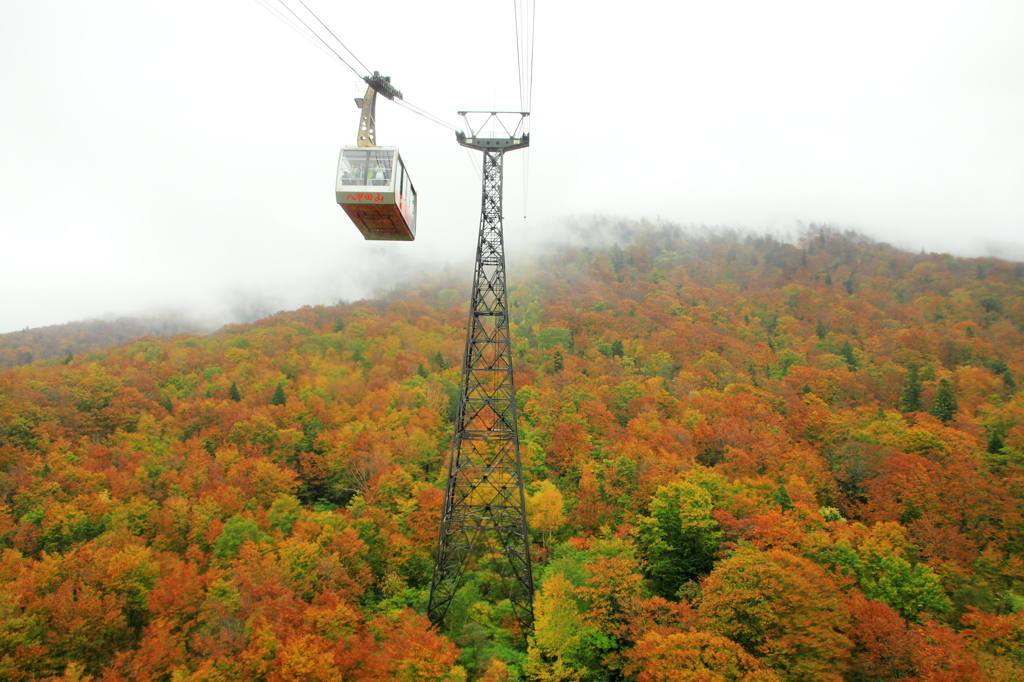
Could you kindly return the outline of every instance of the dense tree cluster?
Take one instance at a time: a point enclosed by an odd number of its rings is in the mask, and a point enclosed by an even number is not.
[[[470,571],[441,632],[424,618],[464,334],[466,285],[439,279],[370,301],[298,310],[204,336],[140,339],[115,348],[0,370],[0,678],[14,680],[553,680],[606,681],[1017,680],[1024,678],[1024,467],[1024,268],[1000,261],[907,253],[823,228],[794,244],[724,235],[697,237],[646,228],[623,247],[565,250],[546,257],[510,282],[522,451],[535,562],[535,629],[525,646],[487,558]]]

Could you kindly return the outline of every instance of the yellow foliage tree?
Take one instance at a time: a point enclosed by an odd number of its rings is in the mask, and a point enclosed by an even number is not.
[[[564,503],[563,495],[552,481],[546,480],[540,483],[536,492],[528,498],[527,503],[528,520],[531,528],[542,534],[543,544],[547,547],[550,536],[565,524]]]

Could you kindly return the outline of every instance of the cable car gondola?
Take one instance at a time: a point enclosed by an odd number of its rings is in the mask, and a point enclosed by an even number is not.
[[[339,156],[336,181],[336,199],[366,240],[412,241],[416,238],[416,192],[397,148],[376,146],[375,136],[375,103],[377,91],[389,99],[401,98],[401,93],[390,85],[390,79],[376,73],[365,79],[368,85],[365,97],[356,99],[356,103],[362,111],[356,147],[343,147]]]

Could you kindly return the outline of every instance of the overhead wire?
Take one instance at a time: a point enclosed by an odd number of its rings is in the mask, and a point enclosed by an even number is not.
[[[535,36],[536,0],[513,0],[513,4],[516,33],[516,42],[520,103],[520,111],[527,114],[531,111],[533,79]],[[529,158],[530,148],[524,149],[523,166],[523,211],[525,220],[528,207]],[[523,123],[523,133],[529,133],[530,124],[528,115]]]
[[[261,6],[309,42],[333,59],[350,70],[363,82],[371,71],[302,0],[297,0],[305,9],[364,70],[362,74],[332,48],[330,44],[305,21],[283,0],[276,1],[294,17],[294,21],[269,4],[270,0],[254,0]],[[436,124],[457,132],[461,132],[461,128],[450,123],[403,99],[395,98],[395,102],[416,114]],[[304,31],[296,25],[296,21],[306,30]]]
[[[294,19],[294,21],[270,4],[270,0],[254,0],[262,7],[302,37],[333,59],[350,70],[362,81],[371,71],[359,58],[326,24],[303,0],[297,0],[306,11],[365,71],[363,75],[335,50],[326,40],[283,0],[276,0]],[[516,28],[520,105],[521,111],[529,111],[529,103],[532,93],[532,29],[535,24],[534,12],[530,11],[529,0],[525,0],[523,11],[518,8],[518,0],[513,0]],[[456,132],[462,132],[461,128],[401,98],[394,98],[395,103],[431,122]],[[526,207],[525,187],[528,175],[528,156],[524,164],[524,214]],[[469,157],[471,165],[478,178],[483,176]]]
[[[314,36],[343,64],[353,72],[357,77],[364,78],[355,68],[341,57],[327,42],[327,41],[314,30],[283,0],[278,0],[279,4],[286,9]]]
[[[433,122],[456,132],[462,132],[461,128],[447,122],[443,119],[430,113],[415,105],[403,99],[396,98],[393,102]]]
[[[514,20],[516,32],[517,62],[518,71],[520,103],[521,111],[530,112],[532,104],[532,92],[534,53],[535,9],[536,0],[513,0]]]
[[[516,40],[517,68],[519,87],[520,110],[524,111],[525,104],[524,99],[522,56],[522,52],[519,27],[520,20],[519,18],[518,3],[513,0],[514,20],[516,31]]]
[[[309,34],[304,32],[291,20],[285,15],[269,4],[269,0],[254,0],[257,4],[270,13],[300,36],[323,52],[333,60],[343,64],[334,53],[319,40],[314,40]]]
[[[530,55],[529,78],[529,86],[527,102],[527,107],[532,107],[533,70],[534,66],[535,28],[535,22],[536,14],[535,10],[536,0],[533,0],[533,7],[531,13],[532,24],[531,29]],[[529,108],[526,110],[530,112]]]
[[[533,4],[531,12],[531,33],[529,68],[529,83],[527,101],[527,111],[532,111],[532,92],[534,80],[533,75],[533,71],[535,62],[534,58],[535,40],[536,0],[533,0]],[[526,177],[524,181],[524,220],[527,209],[528,189],[528,183],[530,159],[529,148],[525,150],[524,164]],[[526,124],[528,132],[529,130],[529,119]]]
[[[339,44],[344,49],[363,67],[367,74],[369,74],[371,70],[351,51],[311,9],[307,6],[303,0],[298,0],[302,5],[320,24]]]

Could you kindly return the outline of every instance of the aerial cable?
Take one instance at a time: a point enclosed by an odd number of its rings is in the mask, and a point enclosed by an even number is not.
[[[476,163],[472,154],[468,148],[465,148],[466,157],[472,168],[475,175],[477,176],[478,180],[482,182],[482,177],[481,172]]]
[[[289,6],[282,0],[277,1],[284,7],[313,35],[343,64],[347,67],[358,77],[362,79],[364,75],[360,73],[346,61],[315,31]]]
[[[323,26],[338,43],[343,48],[363,67],[364,71],[368,74],[372,72],[330,29],[302,0],[298,0],[307,11],[311,15]]]
[[[516,35],[517,60],[519,83],[520,107],[523,112],[530,112],[532,105],[533,64],[534,49],[535,11],[536,0],[513,0],[513,4]]]
[[[322,41],[315,40],[308,34],[298,27],[295,23],[272,6],[268,4],[269,0],[255,0],[256,3],[270,13],[300,36],[323,52],[333,60],[338,61],[343,64],[338,58],[336,54],[332,53],[329,48],[323,45]]]
[[[329,57],[351,70],[361,81],[366,81],[366,76],[362,74],[337,53],[331,46],[282,0],[276,0],[295,18],[294,22],[275,8],[267,4],[270,0],[254,0],[261,6],[309,42],[317,47]],[[427,120],[456,132],[463,132],[460,128],[402,99],[396,98],[393,101]],[[358,58],[303,2],[298,0],[310,13],[365,70],[370,71]],[[299,29],[295,22],[296,20],[305,30]]]
[[[291,14],[294,21],[269,4],[269,0],[255,0],[258,4],[328,56],[353,72],[360,80],[365,81],[367,77],[352,66],[318,33],[283,0],[277,0],[279,4]],[[397,96],[392,101],[431,122],[458,133],[464,131],[460,128]],[[298,0],[303,7],[366,72],[371,71],[307,5],[303,0]],[[525,56],[525,50],[520,50],[518,43],[518,9],[517,14],[517,58],[520,64],[519,74],[520,86],[520,105],[524,105],[524,93],[522,60],[519,55],[521,51]],[[480,171],[469,157],[467,149],[467,156],[474,173],[480,178]],[[296,20],[302,28],[295,24]]]
[[[520,18],[519,20],[518,4],[516,0],[513,0],[514,19],[516,28],[517,69],[519,81],[519,88],[520,110],[525,111],[523,80],[522,51],[519,28]]]
[[[423,117],[439,125],[449,129],[455,132],[463,132],[461,128],[447,122],[443,119],[428,112],[402,99],[395,98],[394,102]]]
[[[520,94],[520,108],[523,113],[530,112],[532,108],[532,94],[534,67],[536,11],[536,0],[513,0],[514,17],[516,29],[517,62]],[[523,167],[523,211],[525,220],[528,206],[529,157],[530,148],[524,150]],[[530,120],[527,116],[524,121],[524,132],[529,133]]]
[[[528,112],[532,106],[533,72],[534,64],[535,30],[535,22],[536,14],[535,10],[536,0],[533,0],[533,7],[531,13],[532,26],[530,32],[530,46],[529,69],[529,85],[527,102]]]

